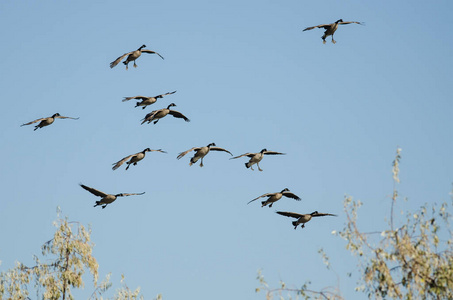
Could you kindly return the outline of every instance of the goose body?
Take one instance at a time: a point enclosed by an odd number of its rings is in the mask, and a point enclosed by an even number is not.
[[[163,118],[169,114],[176,118],[181,118],[185,120],[186,122],[190,122],[190,120],[180,112],[173,110],[169,109],[171,108],[169,107],[176,106],[173,102],[166,108],[162,109],[153,111],[147,114],[143,120],[142,118],[142,123],[140,124],[145,124],[143,123],[148,122],[148,124],[152,122],[155,124],[162,118]]]
[[[256,163],[259,171],[264,171],[259,167],[259,162],[263,159],[264,155],[283,155],[286,153],[282,153],[273,151],[268,151],[267,149],[263,149],[258,153],[246,153],[232,158],[230,159],[235,159],[246,156],[250,158],[249,162],[245,163],[246,168],[251,168],[249,169],[254,170],[252,166]]]
[[[157,99],[162,98],[167,95],[173,94],[177,91],[172,91],[174,92],[170,92],[156,96],[152,97],[141,96],[127,97],[126,97],[122,100],[123,102],[135,99],[142,100],[139,102],[137,102],[135,107],[143,106],[142,107],[143,110],[144,108],[145,110],[146,106],[156,103],[154,102],[157,102]]]
[[[112,68],[116,66],[123,58],[127,56],[126,60],[122,63],[126,65],[126,70],[128,70],[128,63],[132,61],[134,62],[134,67],[136,68],[137,66],[135,61],[140,57],[142,53],[156,54],[163,59],[164,59],[160,54],[154,51],[143,49],[147,45],[142,45],[142,46],[137,49],[137,50],[126,53],[119,57],[117,59],[110,63],[110,68]]]
[[[266,200],[261,202],[263,207],[269,204],[269,208],[271,208],[274,202],[280,200],[283,196],[294,199],[300,202],[301,198],[294,194],[290,192],[288,188],[284,188],[281,192],[264,194],[252,200],[247,203],[248,204],[263,197],[268,197]]]
[[[324,35],[322,36],[323,44],[327,43],[326,42],[326,37],[331,36],[332,36],[332,43],[336,44],[336,42],[333,37],[334,34],[338,28],[339,25],[351,24],[353,23],[363,25],[363,23],[359,22],[352,21],[348,22],[344,22],[341,18],[335,22],[330,24],[324,24],[305,28],[303,31],[311,30],[317,28],[321,28],[325,29]]]
[[[195,151],[195,152],[194,156],[190,159],[190,163],[189,164],[190,166],[197,162],[197,161],[201,159],[200,166],[201,167],[203,167],[203,159],[211,150],[216,151],[221,151],[226,152],[232,155],[228,150],[218,147],[217,148],[215,143],[211,143],[206,146],[202,147],[194,147],[181,153],[177,156],[177,159],[181,159],[184,156],[191,151]]]
[[[94,195],[102,198],[101,200],[97,201],[94,207],[101,205],[103,209],[109,204],[115,201],[118,197],[122,197],[134,195],[142,195],[146,192],[140,193],[128,193],[112,194],[108,194],[93,188],[87,186],[82,184],[80,184],[81,187]]]
[[[127,171],[131,164],[133,165],[137,165],[137,162],[141,161],[145,156],[147,151],[148,152],[158,152],[165,153],[167,152],[160,150],[162,149],[155,150],[149,149],[151,148],[146,148],[141,152],[130,155],[125,157],[119,161],[113,164],[114,166],[111,168],[114,170],[118,169],[125,161],[127,165],[126,169]]]
[[[302,224],[301,228],[305,228],[305,223],[309,222],[313,217],[330,216],[337,216],[337,215],[326,213],[318,213],[318,211],[315,211],[310,214],[300,214],[291,212],[287,212],[277,211],[278,214],[289,217],[296,218],[297,220],[292,222],[293,226],[295,226],[294,229],[296,229],[299,224]]]
[[[40,122],[39,124],[35,126],[34,131],[40,128],[50,125],[54,122],[56,118],[67,119],[72,119],[76,120],[80,118],[75,118],[62,116],[58,113],[56,113],[50,117],[46,117],[38,119],[35,120],[21,125],[22,126],[29,125],[35,123]]]

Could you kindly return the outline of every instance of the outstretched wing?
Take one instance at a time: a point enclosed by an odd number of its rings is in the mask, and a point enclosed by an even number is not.
[[[84,189],[97,196],[102,197],[106,197],[108,194],[105,193],[96,189],[86,186],[82,184],[79,185]]]
[[[246,153],[235,157],[229,158],[231,159],[235,159],[245,156],[249,157],[253,157],[256,153]]]
[[[229,153],[231,156],[232,154],[232,153],[225,149],[218,147],[210,147],[211,152],[212,150],[215,151],[223,151]]]
[[[272,196],[276,193],[266,193],[268,194],[264,194],[252,200],[247,203],[248,204],[263,197],[267,197]]]
[[[122,193],[117,195],[117,197],[122,197],[134,195],[142,195],[146,193],[144,192],[140,193]]]
[[[286,155],[286,153],[282,153],[273,151],[264,151],[263,154],[268,155]]]
[[[295,218],[299,218],[303,216],[303,214],[301,214],[290,212],[284,212],[279,211],[275,212],[277,213],[284,216]]]
[[[186,122],[190,122],[190,120],[185,116],[181,113],[177,111],[171,110],[169,110],[169,114],[170,114],[176,118],[181,118],[185,120]]]
[[[144,49],[146,50],[141,50],[142,53],[145,53],[156,54],[163,59],[165,58],[163,57],[158,53],[154,51],[148,50]]]
[[[195,150],[196,151],[197,151],[201,148],[197,147],[194,147],[190,149],[180,153],[179,154],[177,157],[177,159],[181,159],[184,156],[191,151]]]
[[[338,216],[334,214],[324,213],[315,213],[317,214],[312,214],[312,217],[316,217],[327,216]]]
[[[111,168],[114,170],[118,169],[121,165],[132,157],[138,154],[138,153],[130,155],[126,157],[125,157],[119,161],[113,164],[114,166]]]
[[[174,92],[170,92],[153,97],[155,98],[162,98],[164,96],[176,93],[176,91],[172,91]]]
[[[303,31],[311,30],[317,28],[322,28],[326,29],[330,27],[333,24],[321,24],[323,25],[319,25],[305,28]]]
[[[22,124],[21,126],[29,125],[34,123],[39,122],[43,120],[47,119],[47,117],[43,118],[37,119],[36,120],[26,123]]]
[[[133,52],[135,51],[133,51],[131,52],[126,53],[119,57],[117,59],[110,63],[110,68],[112,68],[116,66],[122,59]]]
[[[161,149],[152,150],[151,148],[151,152],[156,152],[167,153],[167,152]]]
[[[338,24],[344,25],[346,24],[350,24],[354,23],[355,24],[364,25],[364,23],[362,22],[349,21],[347,22],[339,22]]]
[[[283,194],[282,192],[283,196],[294,199],[298,201],[302,200],[301,199],[301,198],[294,194],[290,192],[283,192]]]
[[[121,101],[123,102],[128,101],[133,99],[137,99],[144,100],[148,99],[150,97],[140,96],[136,96],[132,97],[123,97],[125,98]]]
[[[68,119],[72,119],[76,120],[80,118],[79,117],[77,118],[70,117],[60,116],[55,116],[54,118]]]

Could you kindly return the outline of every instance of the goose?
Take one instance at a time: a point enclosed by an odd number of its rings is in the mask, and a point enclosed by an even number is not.
[[[353,23],[363,25],[363,23],[353,21],[345,22],[341,19],[340,19],[335,22],[331,24],[324,24],[316,26],[310,27],[305,28],[303,31],[311,30],[315,28],[321,28],[325,29],[324,35],[322,36],[323,42],[324,45],[326,42],[326,37],[331,36],[332,36],[332,43],[336,44],[336,42],[333,37],[334,34],[338,28],[339,25],[351,24]]]
[[[181,153],[177,156],[177,159],[181,159],[184,156],[191,151],[196,151],[195,155],[190,159],[190,163],[189,164],[190,166],[195,163],[201,158],[200,167],[203,167],[203,159],[211,150],[216,151],[223,151],[228,153],[231,155],[233,154],[228,151],[228,150],[218,147],[214,147],[217,145],[215,143],[211,143],[206,146],[202,147],[194,147],[188,150]]]
[[[172,91],[174,92],[170,92],[156,96],[152,97],[139,96],[129,97],[123,97],[125,98],[121,101],[123,102],[128,101],[133,99],[137,99],[141,100],[141,102],[137,102],[135,107],[143,106],[142,107],[142,109],[145,109],[146,107],[147,106],[155,103],[159,98],[163,98],[164,96],[176,93],[176,91]]]
[[[34,131],[40,128],[50,125],[54,122],[56,118],[65,119],[72,119],[76,120],[80,118],[75,118],[62,116],[58,113],[56,113],[50,117],[46,117],[38,119],[35,120],[21,125],[22,126],[29,125],[37,122],[41,122],[39,124],[35,126]]]
[[[126,53],[119,57],[114,61],[110,63],[110,68],[112,68],[116,66],[123,58],[127,56],[126,60],[122,63],[126,65],[126,70],[128,70],[128,63],[132,61],[134,62],[134,67],[136,68],[137,66],[135,61],[140,57],[142,53],[145,53],[156,54],[163,59],[165,59],[158,53],[150,50],[142,49],[147,46],[145,45],[140,46],[137,50]]]
[[[299,224],[302,224],[301,228],[305,228],[305,223],[309,222],[312,218],[312,217],[331,216],[337,216],[337,215],[326,213],[318,213],[318,211],[315,211],[310,214],[300,214],[291,212],[287,212],[277,211],[278,214],[289,217],[296,218],[297,220],[292,222],[293,226],[295,226],[294,229],[296,229]]]
[[[122,197],[134,195],[142,195],[146,192],[140,193],[123,193],[112,195],[114,194],[107,194],[96,189],[87,186],[82,184],[79,185],[84,189],[97,196],[103,198],[99,201],[96,201],[96,203],[94,207],[101,205],[102,205],[102,209],[103,209],[109,204],[113,202],[118,198],[116,197]]]
[[[254,170],[252,166],[257,163],[258,169],[260,171],[264,171],[259,167],[259,162],[263,159],[264,155],[285,155],[285,153],[283,153],[272,151],[268,151],[267,149],[263,149],[258,153],[246,153],[229,159],[236,159],[241,157],[246,156],[250,158],[249,162],[245,163],[246,168],[251,168],[251,170]]]
[[[146,152],[155,152],[168,153],[160,149],[154,150],[147,148],[141,152],[130,155],[113,164],[114,166],[111,168],[114,170],[118,169],[125,161],[127,165],[126,169],[127,171],[131,164],[135,165],[145,157]]]
[[[173,103],[171,103],[171,104],[167,106],[167,108],[162,109],[153,111],[147,114],[143,120],[142,118],[142,123],[140,124],[144,124],[146,122],[151,123],[153,120],[155,125],[159,120],[160,119],[168,115],[169,114],[176,118],[181,118],[185,120],[186,122],[190,122],[190,120],[181,113],[177,111],[173,110],[170,110],[170,107],[177,106]]]
[[[284,196],[290,198],[300,201],[302,199],[301,198],[294,194],[290,192],[288,188],[284,188],[281,192],[264,194],[252,200],[247,203],[248,204],[263,197],[269,197],[266,200],[261,202],[262,203],[262,207],[264,207],[270,203],[269,208],[271,208],[274,202],[278,201],[279,200]]]

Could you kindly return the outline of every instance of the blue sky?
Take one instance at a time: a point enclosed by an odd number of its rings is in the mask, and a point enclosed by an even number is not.
[[[309,279],[315,289],[338,284],[346,299],[363,299],[363,295],[354,293],[357,267],[340,238],[331,235],[331,231],[342,229],[346,219],[341,209],[345,194],[365,202],[358,220],[365,230],[383,230],[389,211],[392,188],[391,163],[398,145],[402,150],[400,194],[410,201],[398,203],[398,211],[416,210],[421,204],[448,201],[453,179],[452,99],[452,36],[448,26],[453,5],[450,1],[374,1],[230,1],[181,1],[0,1],[1,96],[5,108],[1,110],[0,153],[3,158],[0,176],[3,194],[0,204],[0,271],[13,266],[16,260],[27,263],[54,231],[52,225],[58,205],[69,219],[91,225],[101,277],[111,271],[113,283],[118,284],[123,272],[130,287],[140,286],[147,300],[162,292],[165,299],[263,299],[265,294],[255,294],[257,270],[261,268],[270,285],[277,286],[280,279],[297,288]],[[245,158],[230,161],[227,153],[212,152],[205,159],[203,168],[188,165],[191,154],[177,161],[177,154],[190,148],[213,142],[237,155],[266,149],[288,153],[284,156],[267,157],[261,162],[263,173],[244,168]],[[92,206],[97,198],[79,187],[79,182],[109,193],[147,192],[142,196],[122,198],[103,210]],[[305,229],[293,230],[290,219],[274,214],[275,210],[309,213],[316,210],[340,215],[336,218],[319,218],[308,223]],[[137,49],[143,43],[166,58],[145,54],[137,60],[138,67],[125,70],[122,64],[110,70],[109,63],[124,53]],[[140,120],[151,110],[163,108],[174,101],[176,109],[191,119],[190,123],[167,117],[157,124],[140,125]],[[301,32],[306,27],[340,20],[363,22],[367,25],[343,25],[334,36],[338,44],[321,44],[322,29]],[[151,153],[135,167],[111,171],[111,163],[147,147],[166,150],[169,154]],[[299,202],[283,198],[270,209],[248,201],[265,193],[281,191],[285,186],[303,199]],[[166,97],[144,110],[134,107],[134,101],[122,102],[123,97],[141,95],[152,96],[176,90],[175,94]],[[19,125],[57,112],[80,120],[58,120],[50,126],[33,132],[33,127]],[[340,279],[325,268],[317,251],[323,247]],[[93,292],[88,282],[79,297],[86,298]],[[353,271],[352,279],[343,275]]]

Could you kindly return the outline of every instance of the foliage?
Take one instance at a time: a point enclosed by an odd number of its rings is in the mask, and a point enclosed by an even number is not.
[[[60,219],[54,223],[56,231],[52,239],[48,241],[41,247],[42,255],[46,258],[45,262],[34,256],[34,266],[29,267],[17,261],[15,267],[0,274],[0,299],[6,299],[17,300],[30,299],[31,289],[38,299],[74,299],[72,289],[84,287],[83,275],[88,270],[92,277],[94,289],[90,299],[103,299],[101,295],[111,287],[110,274],[98,285],[98,264],[92,253],[94,245],[90,240],[91,231],[86,229],[83,225],[76,222],[70,222],[66,219]],[[122,287],[115,292],[114,300],[144,299],[140,294],[140,287],[133,291],[124,284],[124,276],[122,276]],[[161,300],[161,294],[156,299]]]
[[[399,182],[399,168],[401,157],[401,149],[397,149],[396,157],[393,163],[392,171],[394,184],[388,228],[382,231],[370,233],[362,232],[358,225],[358,210],[363,202],[353,200],[352,197],[345,197],[344,208],[347,219],[344,229],[336,234],[346,240],[346,248],[358,259],[360,284],[355,291],[365,292],[369,298],[378,299],[388,298],[397,299],[453,299],[453,237],[450,226],[451,215],[448,211],[449,207],[447,203],[422,206],[417,212],[408,212],[398,228],[393,225],[399,221],[395,219],[393,211],[396,202],[399,198],[398,191],[396,187]],[[307,300],[311,295],[317,299],[342,299],[339,292],[335,290],[319,291],[308,290],[306,283],[299,289],[288,289],[283,282],[280,288],[270,289],[259,272],[258,279],[261,285],[255,291],[266,290],[266,299],[273,299],[273,295],[279,295],[280,299],[284,299],[282,293],[287,291],[289,299],[302,297]],[[330,261],[321,248],[320,253],[326,265],[330,269]]]

